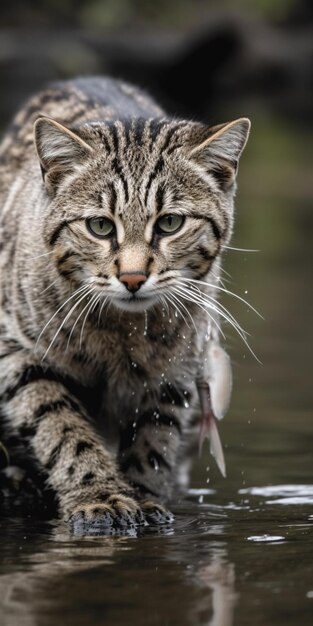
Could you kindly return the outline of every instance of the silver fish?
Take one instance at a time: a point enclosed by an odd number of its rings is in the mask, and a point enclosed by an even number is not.
[[[199,436],[199,453],[201,454],[203,444],[205,439],[208,438],[210,442],[210,452],[214,457],[223,477],[226,477],[226,468],[224,455],[222,446],[216,423],[216,419],[222,419],[227,411],[230,401],[232,386],[232,374],[230,360],[226,352],[220,347],[218,343],[210,341],[209,353],[210,371],[209,382],[198,380],[197,384],[202,414],[202,418]]]

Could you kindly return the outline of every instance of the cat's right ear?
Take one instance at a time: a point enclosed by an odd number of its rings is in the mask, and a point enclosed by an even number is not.
[[[64,176],[74,170],[76,165],[85,159],[93,150],[85,141],[72,131],[51,118],[47,117],[39,117],[34,124],[34,128],[35,144],[41,167],[44,182],[49,195],[54,195],[57,186]]]

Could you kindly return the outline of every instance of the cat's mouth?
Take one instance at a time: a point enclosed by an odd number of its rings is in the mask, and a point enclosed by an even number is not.
[[[157,300],[155,296],[140,296],[136,294],[132,294],[131,296],[127,297],[117,297],[111,298],[112,303],[119,309],[130,312],[139,312],[144,311],[156,304]]]

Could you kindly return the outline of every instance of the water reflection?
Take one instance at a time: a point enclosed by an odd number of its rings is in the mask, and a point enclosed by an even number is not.
[[[234,617],[234,608],[238,597],[235,591],[235,569],[233,564],[228,562],[226,549],[215,548],[210,563],[201,565],[192,572],[194,584],[198,585],[204,593],[192,610],[190,616],[190,624],[209,626],[232,626]],[[207,620],[206,615],[210,615]]]
[[[236,601],[234,565],[228,561],[227,550],[216,541],[197,544],[193,519],[187,518],[171,539],[165,535],[150,532],[141,539],[141,549],[137,551],[138,543],[129,537],[114,537],[74,539],[58,525],[47,525],[44,533],[35,532],[31,524],[14,522],[8,537],[9,544],[16,533],[21,544],[17,550],[16,559],[3,559],[0,574],[0,594],[1,622],[3,626],[54,624],[70,611],[69,623],[89,623],[82,615],[87,609],[92,624],[102,623],[102,617],[109,614],[116,624],[125,624],[135,620],[141,602],[149,615],[146,623],[157,624],[165,623],[167,611],[179,612],[175,598],[168,594],[166,587],[174,572],[177,584],[186,588],[195,601],[182,600],[181,623],[208,626],[231,626],[233,622],[233,612]],[[185,529],[189,527],[187,548],[182,550],[180,545]],[[155,550],[157,554],[156,563],[163,563],[163,567],[157,565],[151,576],[151,562]],[[151,593],[161,600],[163,595],[167,602],[161,606],[149,597]],[[129,622],[123,622],[123,614],[127,605]],[[216,524],[215,533],[220,533]],[[119,594],[123,588],[123,597]]]
[[[249,494],[253,496],[262,496],[270,499],[265,500],[265,504],[294,505],[313,505],[313,485],[304,485],[298,484],[296,485],[280,485],[257,487],[253,487],[239,490],[239,494]]]
[[[176,521],[173,527],[161,530],[146,528],[139,537],[125,536],[76,538],[69,535],[67,527],[57,522],[34,523],[32,519],[21,520],[3,519],[0,528],[0,604],[1,626],[51,626],[60,623],[70,626],[96,626],[104,624],[119,626],[135,623],[139,626],[244,626],[251,624],[251,615],[257,605],[260,611],[256,626],[284,626],[284,617],[270,621],[278,601],[292,612],[298,610],[300,599],[313,608],[311,599],[313,566],[312,559],[313,535],[311,504],[295,505],[278,503],[279,496],[287,492],[296,497],[296,484],[231,489],[223,494],[218,490],[202,489],[203,503],[199,504],[199,492],[195,489],[189,491],[188,499],[176,504]],[[298,492],[311,494],[312,486],[301,484]],[[312,624],[304,610],[301,626]]]

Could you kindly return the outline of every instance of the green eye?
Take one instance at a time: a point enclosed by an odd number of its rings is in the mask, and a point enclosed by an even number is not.
[[[115,227],[113,222],[109,219],[102,217],[97,217],[93,218],[86,219],[86,224],[89,231],[95,236],[101,238],[106,238],[111,236],[115,231]]]
[[[169,214],[163,216],[157,220],[155,227],[158,234],[171,234],[177,231],[181,227],[184,222],[184,216],[176,214]]]

